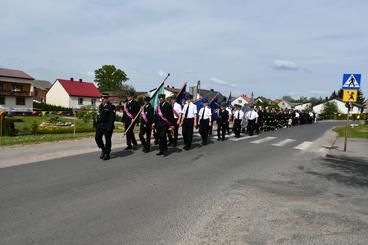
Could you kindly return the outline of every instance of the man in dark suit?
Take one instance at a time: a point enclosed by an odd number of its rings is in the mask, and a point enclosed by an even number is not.
[[[225,139],[226,130],[227,130],[229,123],[229,113],[226,109],[226,103],[223,103],[220,108],[218,112],[217,127],[217,131],[218,139],[216,140],[220,141],[220,140],[224,141]]]
[[[145,97],[144,98],[144,105],[140,115],[141,119],[140,128],[139,138],[142,143],[143,147],[143,152],[146,153],[150,152],[150,141],[151,137],[152,125],[154,121],[154,109],[150,103],[149,104],[150,99],[151,98],[147,96]]]
[[[127,99],[127,101],[124,107],[124,112],[123,116],[122,121],[125,125],[125,130],[127,130],[129,126],[130,127],[128,131],[125,132],[126,136],[127,144],[127,148],[125,148],[125,150],[136,149],[137,147],[137,142],[135,138],[134,131],[134,127],[136,123],[134,120],[137,114],[139,113],[140,107],[138,103],[134,98],[134,93],[132,92],[128,92]]]
[[[103,95],[102,99],[102,103],[99,105],[97,121],[96,122],[96,129],[95,140],[98,146],[102,151],[100,157],[100,159],[106,160],[110,160],[111,144],[112,146],[111,140],[114,127],[115,115],[116,110],[114,105],[109,102],[108,95]],[[103,139],[103,135],[105,138],[105,145]]]
[[[173,109],[171,105],[165,101],[165,94],[161,94],[157,97],[159,97],[159,103],[156,110],[155,117],[155,123],[154,125],[158,136],[159,142],[159,153],[155,154],[157,155],[161,155],[166,156],[167,154],[167,132],[169,129],[173,131],[175,122],[173,114]]]

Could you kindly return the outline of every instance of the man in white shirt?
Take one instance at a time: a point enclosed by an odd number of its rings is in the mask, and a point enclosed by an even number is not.
[[[258,122],[258,118],[259,116],[257,112],[255,111],[254,110],[254,106],[252,105],[251,104],[250,109],[246,114],[245,116],[248,123],[247,128],[248,133],[251,137],[252,136],[255,129],[256,125]]]
[[[207,145],[210,127],[212,124],[212,114],[211,109],[208,105],[209,102],[206,98],[203,102],[203,106],[199,111],[199,118],[198,122],[199,126],[199,132],[201,136],[202,140],[202,145]]]
[[[177,96],[172,96],[171,99],[171,104],[173,108],[173,113],[175,122],[174,129],[173,131],[168,131],[169,143],[169,145],[171,145],[175,147],[177,146],[178,135],[178,131],[180,122],[180,117],[182,110],[182,106],[178,103],[176,101]]]
[[[241,127],[243,120],[244,116],[244,112],[241,110],[241,106],[237,104],[235,105],[235,109],[233,113],[234,122],[233,125],[233,131],[235,135],[236,138],[239,138],[240,136],[241,131]]]
[[[182,133],[185,146],[184,145],[184,150],[188,150],[191,148],[193,136],[193,129],[198,126],[197,125],[197,108],[195,104],[193,102],[193,97],[192,95],[188,95],[186,99],[186,102],[183,108],[181,115],[180,124],[182,127]]]

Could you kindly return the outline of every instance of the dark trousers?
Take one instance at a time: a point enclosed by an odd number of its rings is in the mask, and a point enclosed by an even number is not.
[[[139,137],[143,147],[147,150],[149,151],[150,149],[151,130],[152,131],[151,125],[145,125],[143,122],[140,127]]]
[[[168,130],[168,126],[164,125],[163,126],[157,127],[156,130],[158,138],[159,144],[159,150],[161,153],[166,152],[167,152],[167,137],[166,135]]]
[[[173,131],[168,131],[169,142],[175,145],[177,145],[178,137],[179,124],[178,126],[176,123]]]
[[[203,144],[207,144],[208,140],[209,132],[209,119],[203,120],[201,118],[199,128],[199,132],[201,136]]]
[[[236,137],[239,137],[241,132],[241,121],[243,120],[239,119],[234,119],[233,130],[234,133]]]
[[[190,148],[192,143],[193,136],[194,118],[190,118],[192,119],[184,119],[182,129],[183,138],[185,146]]]
[[[107,130],[107,128],[97,128],[96,130],[95,139],[96,143],[99,148],[106,153],[110,153],[111,151],[111,144],[112,146],[111,140],[113,132],[113,130]],[[105,143],[104,145],[103,139],[103,135],[105,138]]]
[[[252,136],[256,126],[255,120],[248,120],[248,125],[247,127],[248,133],[251,137]]]
[[[137,146],[137,142],[134,134],[134,130],[135,122],[131,127],[126,133],[126,138],[128,147],[132,147],[132,143],[135,146]],[[127,129],[128,128],[130,124],[125,124],[125,128]]]
[[[226,131],[228,127],[228,123],[226,123],[218,122],[217,134],[218,138],[218,139],[225,140]]]

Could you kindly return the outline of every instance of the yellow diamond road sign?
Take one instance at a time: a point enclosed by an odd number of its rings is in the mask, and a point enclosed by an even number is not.
[[[346,102],[356,102],[357,100],[357,95],[358,91],[356,90],[343,90],[343,101]]]

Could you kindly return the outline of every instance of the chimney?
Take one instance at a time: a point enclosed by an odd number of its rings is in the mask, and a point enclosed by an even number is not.
[[[79,79],[79,82],[83,82],[83,80],[81,79]]]
[[[72,77],[71,76],[70,81],[74,81],[74,78]]]

